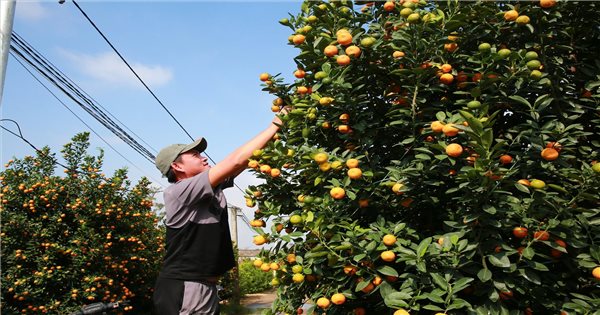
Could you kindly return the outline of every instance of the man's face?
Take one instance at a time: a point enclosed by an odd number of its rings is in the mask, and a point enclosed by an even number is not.
[[[211,168],[207,161],[207,158],[195,150],[191,150],[180,154],[179,159],[173,162],[173,167],[177,170],[185,174],[185,178],[194,176],[207,170]]]

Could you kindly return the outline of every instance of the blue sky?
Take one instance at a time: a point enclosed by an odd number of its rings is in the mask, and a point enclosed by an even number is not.
[[[279,24],[277,20],[300,11],[300,1],[251,2],[247,1],[139,1],[115,2],[82,0],[78,3],[192,136],[208,138],[208,154],[218,162],[237,147],[268,126],[273,116],[270,110],[273,97],[260,89],[259,73],[282,73],[288,82],[292,80],[295,67],[293,59],[299,51],[286,43],[291,30]],[[156,150],[172,143],[189,143],[189,138],[143,87],[71,2],[19,0],[17,4],[13,29],[114,116]],[[1,118],[17,120],[25,138],[39,148],[47,145],[57,154],[75,133],[90,130],[68,111],[10,55],[8,64],[1,110]],[[42,81],[72,110],[130,161],[132,165],[112,150],[97,135],[91,134],[92,153],[97,153],[97,148],[105,149],[105,172],[110,175],[116,168],[127,167],[134,182],[142,176],[150,177],[160,188],[168,185],[153,165],[102,126],[47,81]],[[21,140],[1,130],[1,156],[3,165],[10,158],[34,154],[34,150]],[[229,203],[243,208],[247,216],[252,219],[253,210],[245,207],[242,193],[234,187],[227,192]],[[240,248],[254,248],[251,238],[253,233],[238,219]],[[250,173],[243,173],[236,181],[241,188],[258,183]],[[3,121],[3,126],[16,131],[14,125]]]

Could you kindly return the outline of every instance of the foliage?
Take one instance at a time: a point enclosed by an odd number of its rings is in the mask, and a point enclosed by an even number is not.
[[[103,154],[92,156],[87,154],[89,134],[83,133],[73,137],[72,142],[65,145],[62,153],[68,167],[64,176],[55,175],[55,156],[46,147],[34,157],[29,156],[8,162],[0,175],[2,182],[2,234],[2,311],[8,314],[65,314],[77,310],[83,305],[98,302],[129,300],[131,304],[126,309],[136,312],[149,313],[151,292],[162,258],[163,231],[157,228],[158,219],[152,209],[154,192],[147,179],[143,178],[132,187],[125,169],[118,169],[111,178],[101,173]]]
[[[248,189],[248,203],[258,205],[257,219],[273,219],[273,227],[254,229],[273,246],[261,258],[284,265],[276,274],[279,298],[271,311],[293,312],[304,302],[343,293],[347,300],[337,304],[321,304],[328,314],[348,314],[362,307],[370,314],[389,314],[401,308],[418,313],[475,314],[555,314],[560,311],[591,314],[600,308],[600,287],[591,270],[600,264],[599,167],[591,167],[599,157],[600,111],[600,4],[596,2],[560,1],[412,1],[382,2],[312,1],[304,2],[299,13],[279,21],[293,30],[288,42],[301,51],[294,59],[299,69],[290,85],[278,76],[263,75],[264,90],[277,96],[272,109],[293,105],[276,140],[255,153],[249,164],[267,183]],[[388,246],[381,241],[389,233],[398,239]]]
[[[251,260],[242,260],[239,265],[239,281],[240,291],[242,295],[254,293],[258,293],[270,288],[271,286],[268,281],[271,281],[272,275],[270,272],[264,272],[260,270],[255,268]]]

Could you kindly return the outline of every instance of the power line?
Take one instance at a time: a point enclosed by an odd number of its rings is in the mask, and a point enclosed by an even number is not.
[[[121,54],[104,34],[96,25],[87,14],[79,5],[75,0],[72,0],[76,7],[99,34],[127,66],[136,77],[148,91],[162,107],[169,115],[179,126],[188,136],[192,141],[195,140],[190,134],[183,126],[174,116],[167,108],[163,103],[148,86]],[[210,161],[214,164],[216,163],[209,154],[205,151],[204,153]],[[243,193],[245,192],[234,182],[235,187],[236,187]]]
[[[135,164],[128,159],[100,135],[80,117],[73,111],[55,94],[25,66],[25,64],[18,60],[12,52],[10,52],[11,55],[36,81],[40,84],[57,100],[70,112],[109,147],[131,165],[143,174],[146,173],[142,170]],[[40,152],[37,148],[23,137],[19,125],[13,120],[9,120],[16,124],[20,135],[17,135],[11,131],[3,127],[2,128],[8,131],[14,135],[20,138],[32,147],[37,151]],[[157,184],[164,189],[164,186],[157,180],[151,176],[147,176],[150,178]],[[59,163],[57,163],[66,169],[70,169],[69,168]]]
[[[127,144],[144,157],[150,162],[154,164],[154,156],[150,151],[140,144],[110,118],[99,108],[92,103],[81,91],[70,84],[50,65],[44,62],[39,55],[33,52],[29,45],[13,33],[13,37],[15,45],[10,46],[12,51],[25,61],[70,98],[93,117]],[[73,92],[73,94],[69,93],[67,89]]]
[[[73,2],[78,9],[84,16],[88,21],[94,28],[113,50],[127,66],[134,74],[147,90],[170,116],[188,136],[191,140],[195,140],[190,134],[174,116],[167,108],[163,103],[148,86],[141,78],[120,53],[91,19],[84,11],[75,0],[71,2]],[[210,160],[215,163],[212,159]]]

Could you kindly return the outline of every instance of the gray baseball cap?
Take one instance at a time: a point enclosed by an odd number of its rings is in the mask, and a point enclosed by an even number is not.
[[[207,143],[204,138],[200,138],[190,144],[173,144],[166,147],[161,150],[158,154],[155,159],[155,164],[156,166],[163,176],[165,176],[169,170],[174,160],[181,154],[191,150],[196,150],[200,152],[206,151]]]

